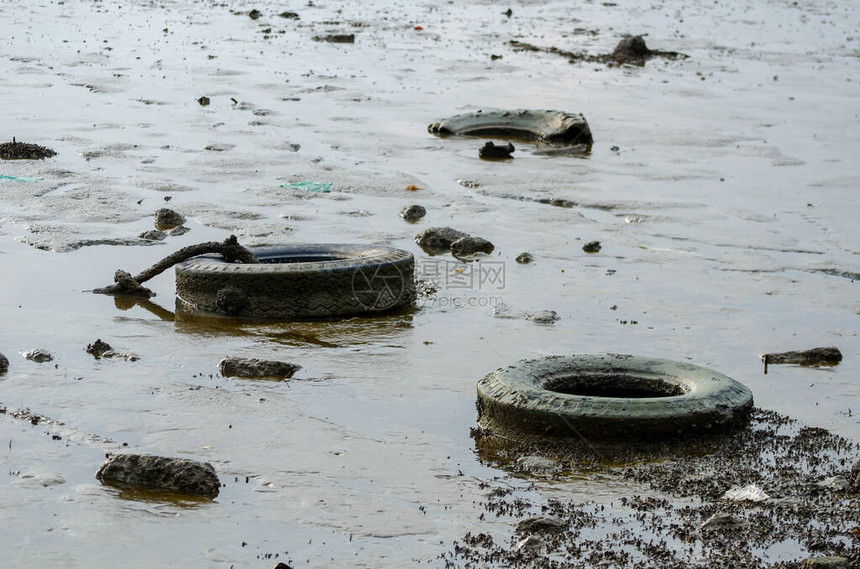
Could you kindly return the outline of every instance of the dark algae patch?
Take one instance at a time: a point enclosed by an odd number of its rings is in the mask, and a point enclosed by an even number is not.
[[[484,510],[473,529],[441,555],[446,567],[572,568],[577,567],[688,568],[736,567],[782,569],[799,568],[807,557],[846,557],[851,568],[860,564],[860,496],[849,483],[860,452],[857,444],[820,428],[806,427],[778,413],[756,409],[749,427],[730,434],[671,443],[657,441],[634,445],[571,445],[560,447],[517,444],[478,427],[472,431],[481,460],[510,471],[513,476],[534,480],[530,489],[586,478],[612,479],[634,485],[637,490],[606,505],[585,499],[536,498],[533,492],[517,490],[502,480],[485,483]],[[514,528],[537,515],[555,520],[561,531],[519,532]],[[754,485],[760,491],[756,501],[729,499],[725,492]],[[530,472],[523,457],[550,459],[558,467],[538,473]],[[506,531],[499,532],[500,522],[508,522]]]
[[[17,142],[13,137],[13,141],[0,144],[0,159],[7,160],[38,160],[52,157],[58,154],[53,150],[39,145],[27,143]]]

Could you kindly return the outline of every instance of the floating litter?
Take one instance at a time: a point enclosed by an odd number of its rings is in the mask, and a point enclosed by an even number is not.
[[[745,487],[739,487],[733,488],[725,492],[722,499],[724,499],[741,502],[741,501],[762,502],[769,500],[770,496],[767,494],[759,487],[754,484],[751,484]]]
[[[328,182],[321,182],[307,181],[305,182],[299,182],[288,184],[282,184],[281,187],[287,187],[306,191],[315,192],[327,193],[331,191],[334,183]]]

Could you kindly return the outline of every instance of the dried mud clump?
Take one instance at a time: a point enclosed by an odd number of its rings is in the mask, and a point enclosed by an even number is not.
[[[484,510],[469,533],[440,556],[446,567],[530,568],[538,566],[552,569],[590,567],[661,568],[665,569],[731,567],[783,569],[800,569],[808,558],[845,558],[848,567],[860,567],[860,526],[857,515],[859,497],[844,487],[827,481],[860,475],[860,465],[852,471],[860,446],[820,428],[803,427],[786,417],[756,408],[749,426],[734,433],[673,443],[653,442],[647,446],[609,445],[526,446],[493,434],[489,429],[475,428],[472,432],[481,460],[533,481],[529,487],[515,490],[507,480],[481,483],[487,493],[482,505]],[[544,496],[532,490],[594,476],[635,490],[607,504],[583,498],[572,500]],[[769,498],[756,502],[728,499],[725,491],[750,485],[761,488]],[[550,456],[558,466],[550,472],[530,470],[518,457]],[[534,526],[536,519],[553,530]]]
[[[13,137],[13,141],[0,144],[0,159],[7,160],[38,160],[52,157],[57,154],[54,150],[34,144],[18,142]]]

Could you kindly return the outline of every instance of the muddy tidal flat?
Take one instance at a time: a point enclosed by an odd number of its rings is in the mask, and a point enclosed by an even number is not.
[[[6,0],[0,4],[0,143],[21,142],[56,152],[0,161],[0,352],[9,362],[0,375],[0,549],[5,567],[202,567],[218,569],[348,567],[798,567],[808,557],[843,557],[851,568],[860,565],[860,495],[850,487],[860,439],[860,6],[850,2],[598,2],[361,2]],[[609,352],[672,359],[715,369],[752,389],[756,408],[749,427],[732,435],[677,447],[658,441],[636,448],[521,446],[476,429],[476,382],[487,373],[528,357]],[[243,244],[344,243],[394,246],[414,253],[420,292],[416,307],[388,314],[320,322],[270,323],[188,315],[177,303],[171,270],[146,283],[157,296],[141,301],[86,292],[110,284],[117,268],[135,274],[182,247],[234,236]],[[571,152],[501,137],[434,136],[428,124],[479,110],[537,109],[583,114],[593,135],[592,147]],[[222,483],[216,499],[205,499],[104,486],[94,476],[107,455],[125,451],[210,462]],[[414,236],[432,227],[448,227],[491,243],[467,260],[420,249]],[[217,364],[226,357],[282,361],[301,367],[286,380],[221,377]],[[825,366],[762,365],[761,354],[838,346],[843,360]],[[642,36],[653,56],[619,60],[615,47],[627,36]],[[155,234],[154,214],[166,207],[185,218],[179,228]],[[478,156],[487,142],[516,148],[491,161]],[[95,357],[85,349],[99,338],[122,357]]]

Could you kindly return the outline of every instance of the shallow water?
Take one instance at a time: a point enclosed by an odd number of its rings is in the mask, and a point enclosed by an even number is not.
[[[101,2],[28,3],[10,0],[0,5],[0,64],[5,134],[59,151],[50,161],[0,162],[0,175],[44,178],[34,182],[0,181],[0,350],[12,363],[0,380],[0,405],[32,410],[62,423],[34,425],[0,414],[0,440],[7,477],[0,478],[0,505],[7,521],[0,545],[13,565],[269,567],[288,556],[295,566],[401,567],[416,560],[432,563],[459,535],[508,522],[480,520],[481,482],[508,475],[477,460],[468,430],[475,422],[475,383],[483,374],[520,359],[558,353],[619,352],[685,360],[715,369],[750,386],[759,405],[858,440],[860,236],[856,213],[859,168],[857,6],[820,0],[794,5],[768,1],[749,6],[633,2],[623,6],[535,1],[508,6],[377,2],[286,7],[275,3]],[[130,305],[82,292],[108,283],[118,267],[135,273],[183,245],[227,237],[232,232],[245,244],[312,242],[385,243],[413,251],[421,276],[442,278],[439,294],[414,310],[388,317],[301,324],[235,324],[176,316],[170,273],[153,279],[154,302]],[[445,116],[490,107],[556,109],[585,114],[597,141],[587,157],[535,155],[529,143],[517,143],[512,162],[485,162],[476,158],[483,139],[439,139],[427,133],[426,125]],[[184,504],[124,498],[93,478],[104,454],[124,444],[137,451],[210,460],[226,486],[214,504]],[[646,34],[650,48],[686,52],[685,61],[652,60],[641,68],[569,63],[557,55],[513,51],[510,38],[572,51],[609,52],[623,33]],[[462,266],[449,256],[428,257],[412,240],[418,230],[444,224],[492,240],[497,250],[480,265]],[[218,378],[217,362],[226,355],[283,359],[304,367],[289,383]],[[100,240],[130,240],[152,226],[152,213],[167,205],[188,217],[189,233],[152,246],[92,245]],[[773,365],[763,376],[759,354],[836,344],[846,359],[831,369]],[[548,487],[547,493],[607,501],[635,490],[615,481]],[[96,361],[83,350],[96,337],[142,356],[138,362]],[[549,325],[491,315],[500,302],[518,311],[556,310],[561,320]],[[334,182],[334,192],[319,195],[280,186],[306,180]],[[424,204],[429,215],[414,225],[395,214],[412,203]],[[56,355],[49,365],[25,361],[18,353],[38,346]],[[354,46],[312,41],[327,33],[356,33]],[[551,197],[579,205],[565,208],[538,202]],[[536,256],[531,266],[513,262],[525,250]],[[582,244],[599,240],[598,254],[583,253]],[[299,21],[279,18],[284,8],[300,12]],[[789,544],[779,558],[803,555]],[[252,7],[265,15],[255,22],[246,15]]]

